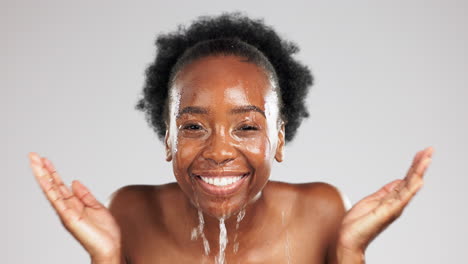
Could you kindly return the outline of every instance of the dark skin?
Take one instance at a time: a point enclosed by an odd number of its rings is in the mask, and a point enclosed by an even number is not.
[[[284,125],[279,117],[274,85],[262,68],[235,56],[208,56],[190,63],[179,72],[171,89],[170,113],[165,142],[167,160],[172,162],[177,183],[155,186],[126,186],[114,193],[109,209],[100,204],[80,182],[73,182],[71,191],[64,185],[50,161],[31,152],[31,164],[38,181],[65,226],[90,254],[93,263],[125,263],[125,258],[128,263],[214,263],[218,252],[219,218],[224,218],[229,242],[225,251],[227,263],[350,263],[362,263],[365,250],[370,242],[402,213],[404,208],[422,185],[422,178],[431,160],[432,147],[417,153],[405,178],[391,182],[359,202],[349,211],[339,191],[327,183],[292,184],[269,181],[272,162],[283,160],[284,136]],[[219,177],[244,174],[242,185],[232,193],[214,194],[206,190],[199,175]],[[199,223],[197,209],[202,209],[205,223],[204,232],[212,250],[205,256],[201,237],[192,241],[190,234]],[[245,207],[245,216],[236,229],[236,214]],[[239,243],[238,252],[234,251],[234,241]]]
[[[324,183],[317,183],[294,185],[278,182],[269,182],[264,189],[262,198],[249,208],[237,231],[238,235],[239,247],[237,254],[234,253],[233,244],[228,243],[226,254],[227,263],[288,263],[288,250],[286,241],[289,240],[289,252],[292,263],[325,263],[328,247],[332,243],[344,211],[333,187]],[[219,221],[212,217],[205,217],[206,225],[205,233],[212,249],[209,256],[204,256],[201,240],[193,241],[189,237],[193,227],[198,226],[197,211],[189,202],[176,183],[163,186],[128,186],[121,190],[114,199],[118,206],[112,205],[111,210],[122,228],[122,236],[126,255],[135,263],[209,263],[214,263],[214,259],[218,252]],[[236,217],[232,217],[227,222],[228,241],[234,241]],[[148,205],[153,207],[156,200],[159,205],[156,210],[148,211]],[[128,209],[124,207],[132,207],[132,217],[128,217]],[[317,201],[311,197],[324,197]],[[163,220],[160,215],[165,215]],[[341,215],[336,215],[341,211]]]

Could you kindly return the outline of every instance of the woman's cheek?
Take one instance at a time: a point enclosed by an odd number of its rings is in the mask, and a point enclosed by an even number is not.
[[[189,140],[179,137],[176,142],[177,145],[175,146],[176,152],[172,155],[174,155],[173,160],[173,167],[176,174],[176,178],[183,180],[188,174],[188,169],[196,156],[197,150],[196,144],[194,144]]]
[[[190,162],[193,156],[194,156],[194,152],[196,151],[193,143],[188,140],[181,138],[178,141],[178,148],[177,146],[178,151],[176,155],[182,164],[185,163]]]
[[[239,142],[239,146],[242,148],[245,155],[251,164],[256,170],[260,169],[269,163],[271,154],[269,152],[270,147],[269,141],[267,137],[263,136],[258,136],[256,137],[246,138]]]

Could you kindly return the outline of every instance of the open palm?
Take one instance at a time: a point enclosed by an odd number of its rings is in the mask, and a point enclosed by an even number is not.
[[[30,153],[29,156],[31,164],[35,177],[44,193],[60,218],[62,223],[65,227],[82,245],[94,259],[105,258],[115,254],[120,248],[120,230],[118,225],[108,209],[95,199],[88,189],[78,181],[73,181],[71,190],[66,186],[50,161],[41,157],[35,153]]]
[[[389,183],[376,192],[366,197],[357,203],[348,211],[343,220],[340,230],[338,244],[347,250],[355,252],[364,252],[369,243],[389,225],[400,216],[404,209],[412,198],[423,185],[423,176],[432,159],[433,148],[429,147],[417,153],[405,178],[396,180]]]

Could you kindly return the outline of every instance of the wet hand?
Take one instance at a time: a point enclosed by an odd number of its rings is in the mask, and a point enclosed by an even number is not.
[[[400,179],[390,182],[374,193],[366,197],[353,206],[347,213],[342,222],[337,243],[340,250],[352,254],[363,254],[369,243],[389,225],[399,217],[409,202],[423,185],[423,176],[432,159],[433,149],[431,146],[415,154],[413,162],[404,179]]]
[[[96,199],[85,186],[78,181],[73,181],[71,190],[66,186],[50,161],[41,157],[35,153],[29,152],[30,164],[36,179],[47,198],[55,210],[64,226],[82,245],[92,258],[96,260],[113,258],[120,253],[120,228],[108,209],[99,202]]]

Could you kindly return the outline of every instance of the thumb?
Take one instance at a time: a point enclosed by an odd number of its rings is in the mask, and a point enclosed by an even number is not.
[[[72,182],[72,189],[75,195],[83,202],[85,206],[90,207],[95,209],[99,209],[103,207],[103,206],[93,195],[86,186],[81,183],[80,181],[76,180]]]

